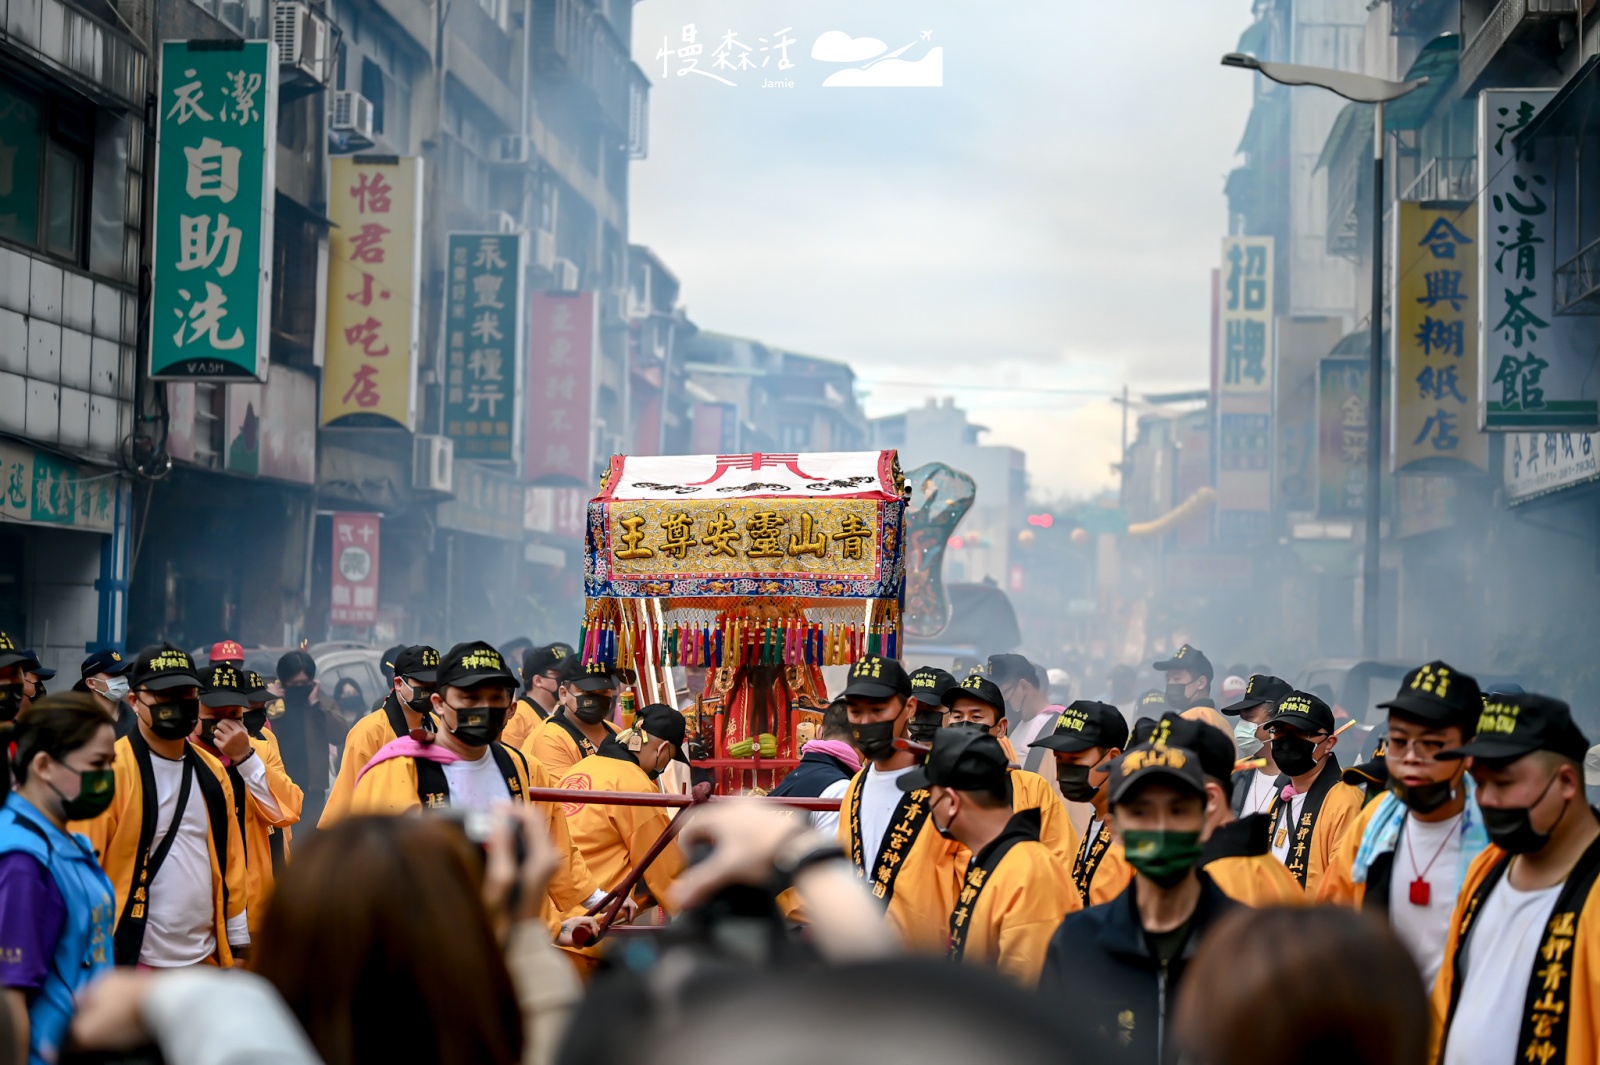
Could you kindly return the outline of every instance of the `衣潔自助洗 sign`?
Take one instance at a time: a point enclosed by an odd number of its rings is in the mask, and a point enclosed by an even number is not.
[[[270,323],[267,319],[271,288],[272,217],[275,182],[278,59],[276,45],[265,41],[164,41],[157,112],[150,346],[150,374],[155,379],[265,379],[270,353]]]
[[[1517,136],[1556,93],[1552,90],[1489,89],[1478,94],[1478,133],[1480,237],[1479,291],[1482,310],[1479,319],[1481,365],[1478,422],[1484,430],[1563,430],[1600,428],[1600,377],[1590,318],[1555,313],[1557,145],[1543,140],[1517,141]]]
[[[1472,408],[1478,387],[1476,274],[1479,255],[1475,205],[1402,202],[1397,205],[1398,221],[1394,228],[1395,257],[1393,350],[1394,354],[1393,471],[1449,473],[1487,470],[1488,440],[1477,428]]]
[[[342,156],[331,159],[329,216],[334,224],[330,237],[325,360],[322,385],[322,425],[414,427],[420,288],[420,248],[423,181],[419,158],[387,156]]]
[[[447,265],[446,357],[444,411],[444,433],[454,441],[455,453],[460,458],[511,462],[517,458],[520,362],[522,335],[522,239],[520,234],[453,233],[448,236]]]

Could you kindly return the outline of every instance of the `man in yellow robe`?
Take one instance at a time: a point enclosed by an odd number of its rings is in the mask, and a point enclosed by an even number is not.
[[[601,663],[582,664],[575,655],[563,658],[559,673],[559,707],[531,731],[521,748],[528,757],[540,761],[553,776],[562,777],[583,758],[598,753],[601,747],[613,742],[617,730],[610,720],[621,682]]]
[[[524,693],[514,704],[501,737],[502,742],[511,747],[521,748],[536,727],[546,720],[559,706],[560,667],[566,659],[574,654],[574,649],[563,643],[555,643],[529,649],[523,657],[521,673]]]
[[[1091,803],[1094,813],[1070,866],[1070,874],[1087,907],[1097,905],[1118,897],[1133,879],[1134,871],[1126,860],[1122,845],[1112,837],[1107,784],[1111,765],[1128,743],[1128,721],[1115,706],[1090,700],[1077,700],[1060,712],[1051,731],[1030,745],[1052,753],[1062,797],[1067,801]]]
[[[357,721],[348,732],[340,765],[318,827],[327,827],[349,814],[356,780],[379,750],[394,740],[421,730],[434,731],[436,727],[432,714],[432,695],[436,681],[439,656],[434,648],[423,644],[401,648],[394,656],[391,689],[380,706]]]

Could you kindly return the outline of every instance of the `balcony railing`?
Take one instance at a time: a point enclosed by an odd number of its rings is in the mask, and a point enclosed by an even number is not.
[[[1533,24],[1555,18],[1576,16],[1584,0],[1500,0],[1482,24],[1466,41],[1461,54],[1459,68],[1460,86],[1465,90],[1471,90],[1492,61],[1506,46]]]
[[[1405,202],[1448,201],[1470,201],[1476,196],[1476,157],[1433,157],[1427,162],[1398,199]]]
[[[9,0],[0,23],[0,46],[24,54],[63,75],[93,99],[123,108],[141,108],[145,97],[145,54],[130,36],[59,0]]]
[[[563,73],[587,86],[599,114],[618,136],[625,139],[632,157],[643,158],[648,124],[648,80],[632,61],[626,46],[620,41],[611,25],[590,0],[534,0],[530,24],[543,66]]]
[[[1555,269],[1554,313],[1568,315],[1600,315],[1600,239],[1578,252],[1572,259]]]

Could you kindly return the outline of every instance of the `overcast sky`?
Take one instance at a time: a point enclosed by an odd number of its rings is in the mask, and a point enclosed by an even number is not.
[[[634,10],[634,56],[652,80],[650,152],[631,172],[632,241],[652,246],[682,281],[682,298],[698,326],[853,364],[871,415],[890,413],[948,394],[991,430],[986,440],[1024,448],[1035,492],[1085,494],[1112,483],[1121,415],[1106,396],[1126,383],[1137,392],[1203,386],[1208,376],[1209,278],[1226,222],[1222,186],[1249,111],[1250,78],[1217,64],[1249,23],[1249,0],[642,0]],[[844,68],[849,78],[926,77],[942,60],[944,85],[938,88],[822,87],[823,79]],[[697,67],[736,82],[730,87],[686,69],[690,55],[659,58],[664,35],[672,51],[684,50],[684,25],[696,30]],[[715,52],[730,29],[752,66],[735,72],[716,66]],[[855,62],[813,59],[813,44],[830,30],[834,53]],[[777,69],[784,37],[793,68]],[[763,88],[763,80],[794,82],[794,88]]]

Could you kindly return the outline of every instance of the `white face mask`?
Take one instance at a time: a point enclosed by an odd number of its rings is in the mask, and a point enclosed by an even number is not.
[[[126,701],[130,693],[129,683],[125,677],[119,676],[113,676],[105,679],[105,695],[110,699],[117,702]]]
[[[1256,738],[1257,724],[1241,719],[1234,726],[1234,739],[1241,758],[1250,758],[1260,751],[1263,746],[1262,742]]]

